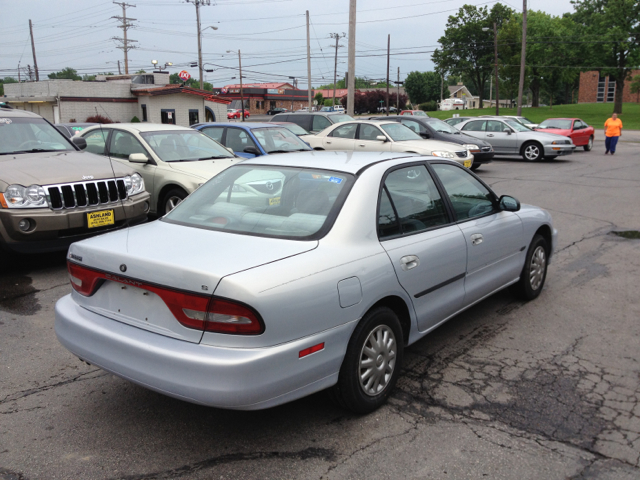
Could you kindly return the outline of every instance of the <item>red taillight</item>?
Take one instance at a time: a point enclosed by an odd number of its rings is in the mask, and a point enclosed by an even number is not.
[[[71,262],[67,262],[68,270],[72,286],[76,291],[84,296],[90,296],[94,294],[97,289],[105,279],[105,275],[101,272],[95,271]]]
[[[207,296],[194,294],[148,284],[131,279],[97,271],[88,268],[68,261],[68,269],[73,288],[79,293],[85,296],[92,296],[103,282],[108,280],[128,285],[155,293],[162,299],[174,316],[183,326],[194,329],[220,333],[246,335],[258,335],[264,332],[264,325],[256,312],[249,307],[227,300],[218,299]]]

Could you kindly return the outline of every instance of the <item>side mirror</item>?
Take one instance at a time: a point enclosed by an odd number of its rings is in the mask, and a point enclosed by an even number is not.
[[[387,141],[387,137],[383,135],[378,135],[377,137],[376,135],[376,140],[380,141],[385,142]]]
[[[72,136],[71,139],[72,143],[76,146],[81,150],[83,150],[87,148],[87,143],[84,137],[78,136]]]
[[[430,135],[427,133],[424,132],[419,134],[422,138],[426,139],[430,138]]]
[[[245,153],[253,154],[260,157],[261,153],[255,146],[248,146],[243,149],[244,154]]]
[[[510,129],[505,129],[504,132],[508,134],[506,135],[510,135],[512,134],[512,130]]]
[[[148,158],[145,154],[141,153],[131,153],[128,158],[129,162],[134,163],[146,163],[148,162]]]
[[[519,201],[515,198],[507,195],[500,196],[499,203],[500,209],[504,211],[516,212],[520,210],[521,205]]]

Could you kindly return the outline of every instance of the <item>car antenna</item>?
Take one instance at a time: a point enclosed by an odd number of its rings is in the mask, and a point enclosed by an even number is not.
[[[112,172],[114,181],[116,185],[116,190],[118,190],[117,178],[113,164],[113,161],[110,155],[110,151],[107,145],[108,133],[106,135],[100,122],[99,126],[102,136],[105,142],[105,153],[107,154]],[[125,221],[128,226],[128,221],[126,208],[123,200],[118,192],[118,196],[123,212]],[[96,106],[94,106],[97,117],[99,114]],[[107,113],[108,120],[112,120],[108,115]],[[128,236],[128,227],[127,229],[127,238]],[[126,191],[126,184],[125,189]],[[114,222],[115,224],[115,217]],[[128,238],[127,243],[128,245]],[[107,190],[108,193],[108,187]]]

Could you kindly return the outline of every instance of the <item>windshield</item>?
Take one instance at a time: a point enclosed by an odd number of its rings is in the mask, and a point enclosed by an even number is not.
[[[352,175],[346,173],[312,169],[256,165],[236,165],[220,173],[194,192],[161,220],[193,227],[235,233],[278,238],[303,239],[314,239],[324,235],[331,227],[354,179]]]
[[[443,121],[438,119],[432,118],[425,120],[436,132],[454,134],[459,134],[459,131]]]
[[[333,123],[339,123],[343,122],[352,121],[354,120],[354,118],[346,114],[338,114],[334,115],[330,115],[329,118]]]
[[[505,119],[504,122],[514,129],[517,132],[524,132],[531,131],[531,129],[525,126],[516,120],[512,119]]]
[[[292,123],[290,124],[285,124],[281,125],[285,128],[286,128],[296,135],[307,135],[310,133],[302,127],[296,124]]]
[[[251,131],[267,154],[272,153],[277,153],[299,151],[307,151],[312,149],[289,130],[283,127],[275,128],[256,128]]]
[[[547,119],[540,123],[537,128],[544,129],[571,129],[572,120],[551,119]]]
[[[391,137],[393,141],[419,140],[423,140],[420,136],[407,127],[398,123],[389,124],[381,125],[381,128]]]
[[[172,131],[142,132],[141,135],[145,140],[151,149],[159,156],[161,160],[166,162],[183,161],[191,161],[204,160],[214,158],[230,158],[235,156],[221,145],[209,137],[196,130],[191,131],[187,130],[185,131]]]
[[[534,124],[534,122],[530,121],[528,118],[524,117],[518,117],[519,121],[524,124]]]
[[[54,151],[76,151],[66,138],[55,128],[41,118],[26,118],[2,117],[0,112],[0,154],[24,153]]]

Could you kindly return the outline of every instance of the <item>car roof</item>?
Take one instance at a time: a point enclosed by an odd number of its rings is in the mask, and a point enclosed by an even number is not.
[[[260,128],[275,128],[278,126],[273,124],[276,122],[271,123],[257,122],[244,122],[240,123],[236,122],[210,122],[206,123],[201,123],[197,124],[197,127],[207,126],[230,127],[235,127],[247,129]]]
[[[316,151],[312,150],[307,152],[293,152],[285,155],[271,156],[259,156],[242,162],[242,165],[274,165],[288,167],[296,167],[322,169],[338,171],[347,173],[356,174],[362,169],[379,162],[405,158],[425,158],[424,155],[411,154],[400,152],[356,152],[334,151]]]
[[[111,124],[102,124],[102,128],[117,128],[129,131],[140,132],[172,131],[179,130],[193,131],[193,128],[170,124],[142,123],[113,123]],[[97,127],[88,127],[93,129]]]
[[[542,121],[553,120],[579,120],[583,121],[580,118],[576,117],[552,117],[544,120]]]
[[[21,118],[27,117],[36,118],[42,118],[41,116],[33,112],[28,111],[15,108],[8,106],[3,105],[0,109],[0,116],[4,117]]]

